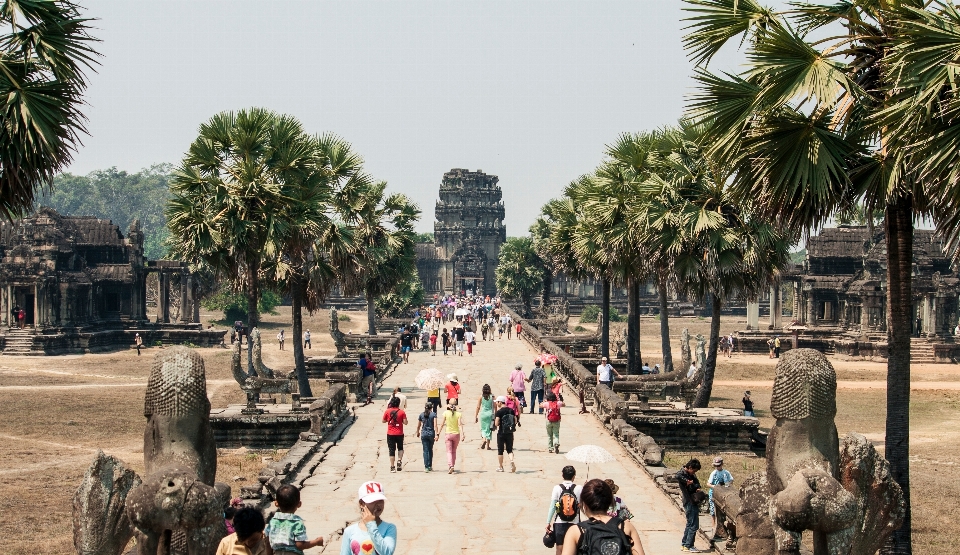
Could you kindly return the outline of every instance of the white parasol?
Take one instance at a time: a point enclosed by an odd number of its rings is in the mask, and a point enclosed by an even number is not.
[[[463,316],[468,315],[472,312],[468,309],[464,308],[460,308],[455,311],[455,316]]]
[[[418,388],[430,391],[441,388],[446,384],[448,380],[444,374],[435,368],[428,368],[419,372],[415,379],[416,384]]]
[[[576,447],[570,450],[565,456],[569,461],[580,462],[587,464],[587,477],[589,477],[589,465],[593,464],[613,462],[617,459],[607,450],[599,446],[587,444]]]

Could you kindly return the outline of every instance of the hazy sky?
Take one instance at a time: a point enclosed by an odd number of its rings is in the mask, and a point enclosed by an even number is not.
[[[260,106],[298,116],[309,132],[333,132],[350,141],[365,158],[367,171],[417,202],[424,213],[418,230],[432,231],[435,199],[444,172],[457,167],[499,175],[504,195],[508,235],[523,235],[545,201],[560,194],[566,183],[593,169],[601,160],[604,147],[624,131],[638,131],[676,122],[691,86],[691,67],[682,50],[681,0],[337,1],[79,0],[96,22],[102,64],[87,91],[89,131],[70,171],[77,174],[112,166],[131,171],[160,162],[178,163],[201,123],[220,111]]]

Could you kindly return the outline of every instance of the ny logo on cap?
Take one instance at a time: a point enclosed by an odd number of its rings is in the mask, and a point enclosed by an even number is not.
[[[380,483],[374,482],[367,482],[365,485],[367,493],[382,493],[382,487]]]

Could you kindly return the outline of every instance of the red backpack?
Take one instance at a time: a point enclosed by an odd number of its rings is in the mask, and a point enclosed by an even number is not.
[[[561,419],[561,414],[559,406],[557,402],[553,402],[548,405],[546,417],[549,422],[559,422]]]

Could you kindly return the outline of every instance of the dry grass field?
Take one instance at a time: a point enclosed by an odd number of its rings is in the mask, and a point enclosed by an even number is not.
[[[0,357],[0,512],[0,554],[72,554],[71,499],[97,449],[116,456],[138,471],[142,471],[143,396],[152,361],[159,349],[149,347],[140,358],[133,349],[110,353],[51,357]],[[941,388],[913,392],[912,427],[913,479],[916,484],[938,483],[937,496],[924,495],[923,486],[915,488],[917,554],[943,552],[959,517],[957,505],[940,501],[960,497],[960,365],[924,365],[914,367],[913,380]],[[763,427],[773,424],[767,411],[775,363],[764,356],[739,355],[720,361],[714,399],[715,405],[738,407],[743,389],[752,389]],[[841,434],[854,430],[868,435],[882,446],[885,397],[883,389],[842,388],[839,393],[838,427]],[[243,402],[243,396],[230,375],[228,349],[199,349],[206,363],[208,393],[214,406]],[[264,316],[265,363],[278,370],[293,369],[289,309],[282,306],[278,314]],[[252,482],[262,466],[283,453],[234,451],[220,453],[218,479],[236,488]],[[834,360],[841,382],[882,382],[885,378],[884,363]],[[328,334],[328,314],[323,312],[305,318],[304,327],[312,330],[314,347],[307,355],[332,355],[333,346]],[[644,357],[652,363],[660,361],[659,321],[644,317],[641,336]],[[739,478],[763,466],[763,459],[724,453],[729,467]],[[708,321],[691,318],[672,320],[673,345],[678,345],[681,328],[686,327],[694,334],[708,332]],[[364,313],[343,313],[351,319],[340,323],[342,331],[364,332]],[[274,338],[280,327],[286,330],[289,346],[281,353]],[[724,319],[723,332],[740,328],[746,322]],[[668,464],[689,457],[691,453],[668,453]],[[216,321],[218,314],[201,314],[204,323]],[[714,454],[700,453],[704,460]]]

